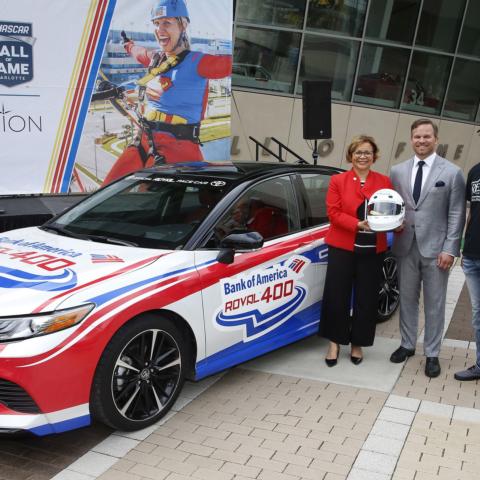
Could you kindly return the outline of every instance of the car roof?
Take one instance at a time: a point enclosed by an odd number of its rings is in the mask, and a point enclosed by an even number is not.
[[[195,177],[209,177],[219,178],[237,183],[262,177],[276,175],[284,173],[286,174],[305,171],[323,173],[331,175],[342,172],[339,168],[327,166],[296,163],[278,162],[231,161],[233,162],[197,162],[161,165],[142,170],[145,174],[176,175]]]

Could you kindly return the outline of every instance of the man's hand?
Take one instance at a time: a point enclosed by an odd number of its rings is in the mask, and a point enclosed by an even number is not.
[[[396,233],[398,233],[404,230],[405,226],[405,222],[402,223],[402,224],[393,230]]]
[[[454,260],[454,256],[451,255],[444,252],[441,252],[437,257],[437,265],[440,269],[447,270],[453,265]]]
[[[131,41],[131,39],[127,36],[125,31],[123,29],[120,34],[122,38],[123,42],[123,44],[125,44]]]

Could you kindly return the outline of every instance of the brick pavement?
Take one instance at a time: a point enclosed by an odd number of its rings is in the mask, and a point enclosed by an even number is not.
[[[476,408],[480,409],[480,384],[476,382],[459,382],[454,379],[453,374],[458,371],[475,364],[475,349],[456,347],[443,346],[441,351],[440,358],[442,369],[441,375],[437,378],[429,379],[423,375],[425,364],[425,357],[416,355],[408,359],[394,388],[393,393],[404,396],[441,403]],[[422,346],[418,344],[417,351],[421,350]]]
[[[464,285],[456,305],[454,315],[455,321],[451,322],[446,334],[446,338],[453,339],[473,341],[475,340],[472,325],[471,304],[466,285]]]
[[[44,437],[29,436],[25,437],[13,437],[9,436],[0,438],[0,480],[47,480],[68,466],[91,449],[107,436],[111,434],[113,430],[102,424],[96,424],[94,428],[88,428],[77,431],[67,432],[63,434]]]
[[[292,480],[300,478],[332,480],[346,478],[387,397],[386,393],[302,379],[245,370],[238,368],[229,373],[160,427],[126,455],[123,460],[98,478],[102,480],[117,478],[117,471],[121,470],[124,479],[158,478],[176,480],[187,478],[212,479],[266,479]]]
[[[181,400],[160,424],[142,432],[127,433],[117,432],[54,478],[58,480],[188,480],[271,480],[466,480],[477,479],[480,465],[480,382],[456,382],[452,373],[473,363],[475,352],[468,338],[445,341],[441,354],[442,375],[434,380],[425,377],[421,342],[417,348],[417,354],[407,361],[391,392],[372,390],[334,383],[245,369],[238,367],[229,371],[217,381],[213,379],[202,393]],[[377,335],[386,338],[398,338],[398,319],[393,319],[377,328]],[[467,315],[450,300],[450,309],[454,314],[452,324],[459,315]],[[368,360],[358,367],[368,369]],[[461,277],[457,269],[455,280],[459,282]],[[457,296],[462,286],[457,284]],[[326,368],[323,364],[315,367]]]

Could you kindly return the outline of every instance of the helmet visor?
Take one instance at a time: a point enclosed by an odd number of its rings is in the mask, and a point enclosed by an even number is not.
[[[368,206],[368,215],[377,216],[384,216],[399,215],[401,212],[401,205],[395,203],[385,202],[374,202]]]

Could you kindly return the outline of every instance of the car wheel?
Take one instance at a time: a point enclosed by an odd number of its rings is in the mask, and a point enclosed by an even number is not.
[[[388,320],[394,313],[398,307],[399,303],[399,289],[397,271],[397,263],[395,258],[391,252],[387,252],[384,259],[382,269],[382,281],[379,294],[378,314],[377,319],[378,322],[382,322]]]
[[[146,314],[132,320],[122,327],[113,337],[103,353],[97,368],[92,386],[91,403],[91,410],[94,417],[114,428],[124,430],[137,430],[153,424],[166,414],[175,401],[184,383],[184,376],[189,356],[188,345],[179,329],[170,320],[152,315]]]

